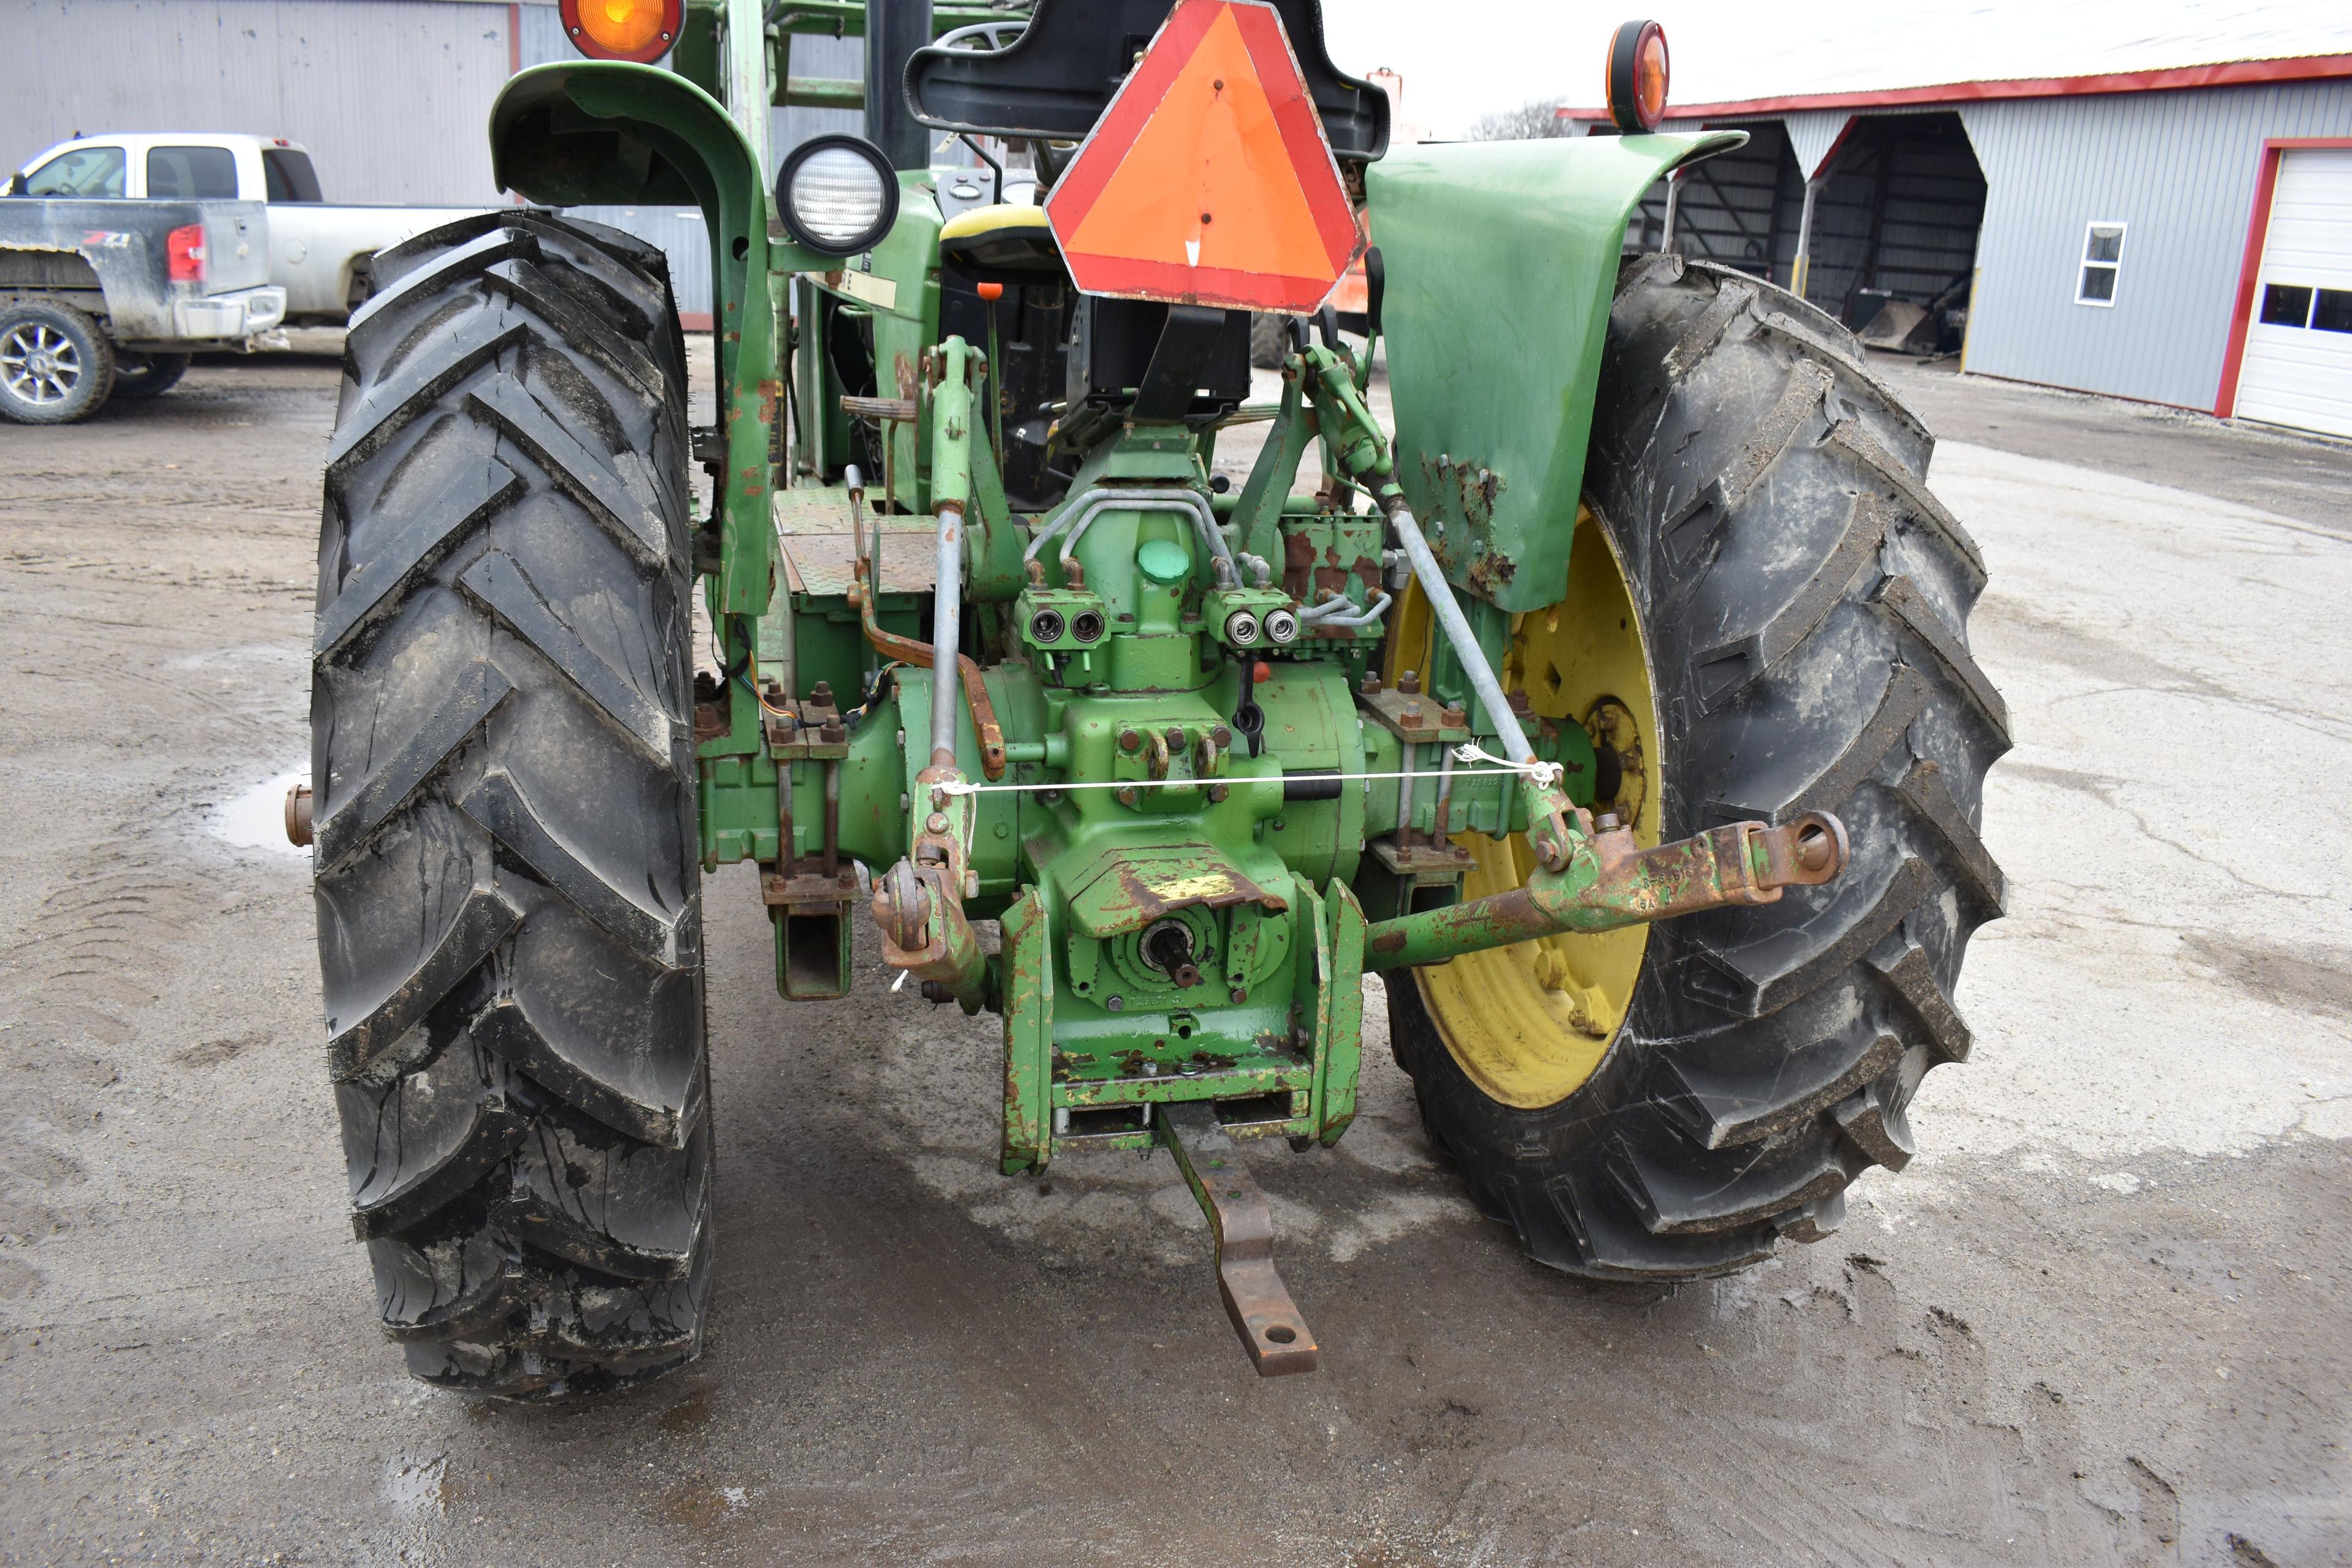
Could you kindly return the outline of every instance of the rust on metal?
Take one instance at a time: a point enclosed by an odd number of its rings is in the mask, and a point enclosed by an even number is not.
[[[1846,830],[1834,815],[1811,811],[1779,827],[1753,821],[1727,825],[1679,841],[1643,849],[1627,826],[1607,826],[1572,851],[1563,870],[1535,876],[1524,888],[1381,922],[1372,928],[1367,946],[1367,969],[1381,969],[1433,963],[1466,952],[1572,931],[1595,932],[1727,906],[1774,903],[1786,887],[1824,884],[1841,872],[1850,855]]]
[[[1109,849],[1069,879],[1066,905],[1077,929],[1098,940],[1140,930],[1185,908],[1222,909],[1254,903],[1271,913],[1287,910],[1287,900],[1258,885],[1208,843],[1193,841],[1176,844]]]
[[[289,842],[297,847],[310,847],[313,841],[313,789],[309,784],[296,784],[289,789],[284,806],[285,829]]]
[[[987,691],[980,665],[968,655],[958,655],[958,668],[979,742],[983,773],[992,783],[1002,778],[1007,761],[1003,731]],[[935,668],[935,652],[931,644],[897,636],[883,629],[876,618],[874,595],[866,591],[866,563],[861,559],[855,567],[856,578],[847,597],[859,610],[862,626],[869,644],[884,656],[921,668]]]
[[[1267,1377],[1312,1372],[1319,1363],[1319,1348],[1282,1280],[1274,1262],[1272,1214],[1265,1195],[1241,1158],[1209,1101],[1194,1100],[1159,1105],[1154,1121],[1161,1142],[1170,1149],[1209,1222],[1214,1243],[1220,1293],[1228,1314],[1259,1374]]]

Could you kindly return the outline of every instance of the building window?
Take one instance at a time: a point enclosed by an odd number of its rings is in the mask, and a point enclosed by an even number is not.
[[[2126,228],[2122,222],[2092,222],[2087,226],[2075,303],[2110,308],[2115,302]]]
[[[2316,291],[2316,302],[2310,324],[2313,330],[2352,333],[2352,291],[2323,289]]]
[[[2314,291],[2312,288],[2273,283],[2264,287],[2259,320],[2263,324],[2299,328],[2305,327],[2309,320]]]

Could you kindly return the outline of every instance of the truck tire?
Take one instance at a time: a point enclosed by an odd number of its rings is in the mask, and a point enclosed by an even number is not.
[[[112,397],[141,400],[156,397],[177,384],[194,359],[191,354],[127,352],[117,354]]]
[[[1906,1111],[1925,1072],[1967,1057],[1971,1038],[1951,999],[1968,936],[2002,910],[2003,880],[1979,836],[1984,775],[2009,743],[2005,705],[1969,654],[1966,620],[1986,580],[1977,546],[1923,485],[1933,437],[1867,366],[1851,332],[1790,293],[1728,268],[1652,256],[1626,263],[1612,313],[1599,391],[1579,543],[1598,549],[1647,670],[1584,693],[1624,752],[1603,758],[1601,785],[1645,843],[1685,837],[1726,821],[1834,811],[1850,828],[1853,859],[1838,880],[1760,907],[1717,910],[1601,938],[1570,938],[1537,980],[1569,986],[1580,962],[1597,976],[1570,1006],[1539,994],[1516,1015],[1478,998],[1505,987],[1431,968],[1389,986],[1396,1054],[1414,1079],[1427,1128],[1486,1214],[1514,1227],[1530,1258],[1580,1276],[1668,1280],[1725,1273],[1767,1258],[1780,1239],[1819,1240],[1841,1223],[1846,1185],[1873,1163],[1900,1170],[1915,1150]],[[1518,647],[1506,679],[1538,694],[1575,683],[1574,658],[1536,659]],[[1588,945],[1630,942],[1622,1015],[1607,1008],[1607,975]],[[1633,735],[1628,712],[1647,709],[1660,734]],[[1529,1017],[1575,1022],[1549,1045]]]
[[[91,316],[73,307],[44,300],[27,300],[0,305],[0,415],[24,424],[63,424],[79,421],[99,410],[111,394],[115,377],[115,360],[111,343]]]
[[[378,292],[350,326],[321,522],[313,690],[314,871],[328,1045],[357,1233],[372,1257],[382,1325],[425,1382],[506,1397],[536,1398],[603,1391],[651,1377],[699,1353],[709,1295],[711,1170],[691,706],[691,574],[684,363],[662,255],[618,230],[509,210],[470,216],[381,255]]]

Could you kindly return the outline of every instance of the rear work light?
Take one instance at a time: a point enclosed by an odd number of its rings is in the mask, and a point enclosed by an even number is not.
[[[1654,21],[1636,20],[1624,22],[1614,33],[1608,52],[1605,80],[1606,100],[1613,123],[1623,135],[1654,132],[1662,119],[1668,100],[1669,57],[1664,28]]]
[[[174,282],[204,282],[206,275],[206,249],[204,226],[199,224],[176,227],[167,234],[166,248],[169,280]]]
[[[560,16],[568,38],[585,57],[649,64],[668,51],[677,40],[682,22],[683,0],[561,0]]]

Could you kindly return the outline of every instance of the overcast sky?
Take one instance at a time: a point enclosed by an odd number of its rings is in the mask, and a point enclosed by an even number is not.
[[[1906,3],[1836,7],[1738,0],[1622,0],[1622,10],[1564,0],[1323,0],[1330,53],[1351,74],[1388,66],[1406,79],[1406,118],[1456,134],[1478,114],[1533,99],[1565,99],[1577,107],[1598,107],[1604,52],[1616,23],[1643,14],[1665,26],[1673,56],[1672,100],[1693,103],[1824,90],[1922,85],[1989,78],[2089,74],[2284,55],[2352,52],[2352,0],[2021,0],[1938,5]]]

